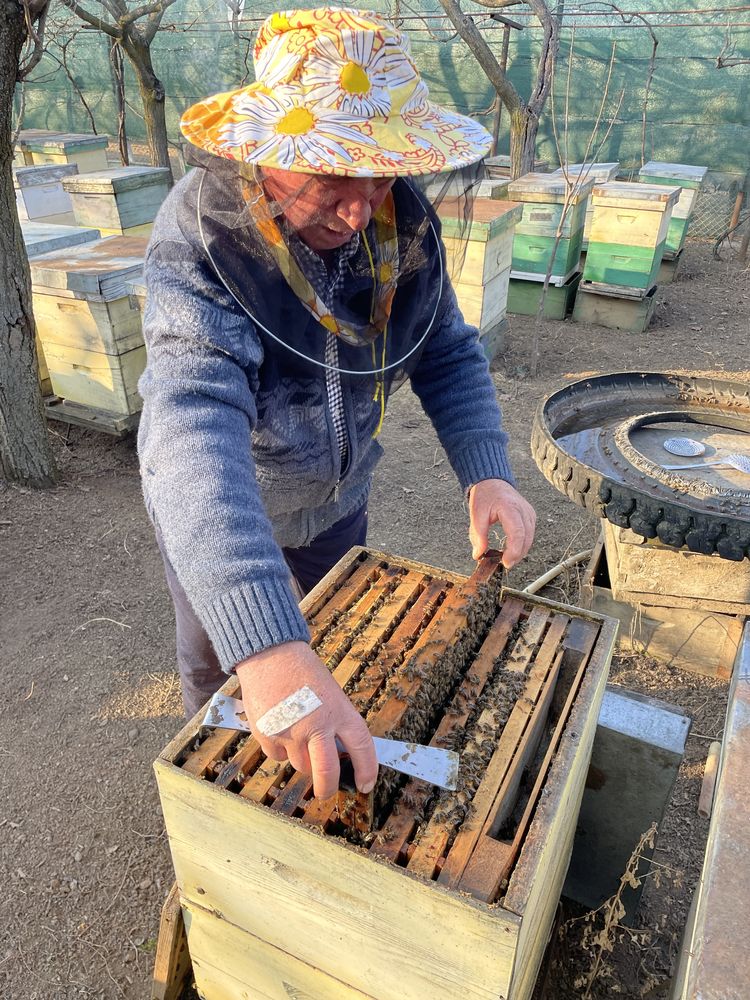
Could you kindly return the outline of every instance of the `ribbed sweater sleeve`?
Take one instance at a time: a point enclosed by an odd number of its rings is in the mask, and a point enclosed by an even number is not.
[[[145,403],[138,440],[145,501],[161,532],[168,557],[194,609],[211,640],[223,669],[229,673],[238,662],[265,648],[292,640],[309,641],[308,630],[291,589],[289,572],[258,493],[250,437],[257,418],[254,393],[263,351],[251,322],[208,276],[203,263],[184,246],[169,242],[167,254],[152,246],[146,265],[148,295],[144,326],[149,361],[139,387]]]
[[[430,336],[410,382],[435,429],[463,489],[483,480],[496,478],[514,483],[506,449],[507,436],[502,429],[501,415],[486,359],[475,328],[465,323],[453,290],[449,285],[444,291],[436,328]]]

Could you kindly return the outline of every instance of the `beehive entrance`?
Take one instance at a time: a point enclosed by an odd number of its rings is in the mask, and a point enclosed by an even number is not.
[[[597,621],[579,619],[554,606],[513,593],[501,599],[502,568],[496,553],[483,559],[473,576],[461,584],[363,551],[317,594],[307,611],[313,646],[366,720],[373,735],[409,740],[457,750],[462,755],[458,790],[450,793],[383,768],[375,792],[375,824],[370,834],[350,830],[341,821],[335,800],[314,800],[309,776],[295,772],[289,763],[267,760],[254,739],[230,730],[203,730],[177,762],[185,770],[252,801],[321,829],[326,835],[351,839],[374,855],[421,876],[492,902],[500,898],[519,852],[600,627]]]

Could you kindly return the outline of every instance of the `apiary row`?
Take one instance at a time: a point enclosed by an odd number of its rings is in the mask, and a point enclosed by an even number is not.
[[[282,996],[282,982],[310,997],[507,997],[517,1000],[530,997],[568,863],[593,735],[615,633],[607,619],[519,594],[502,594],[502,570],[497,553],[488,555],[469,579],[377,553],[355,548],[302,603],[314,647],[376,735],[458,750],[461,761],[457,791],[451,793],[382,768],[375,790],[372,828],[351,821],[339,797],[324,801],[313,799],[311,780],[287,763],[266,760],[254,738],[231,730],[207,730],[195,719],[160,756],[156,769],[198,987],[208,999],[226,995],[220,988],[254,988],[259,996]],[[236,695],[236,682],[230,680],[224,692]],[[325,926],[325,942],[314,931]]]

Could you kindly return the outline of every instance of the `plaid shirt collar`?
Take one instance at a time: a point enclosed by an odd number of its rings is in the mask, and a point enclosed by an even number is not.
[[[330,308],[336,295],[342,288],[346,279],[347,266],[359,251],[361,242],[360,233],[354,233],[349,241],[333,253],[327,266],[320,255],[306,244],[290,229],[285,227],[285,235],[288,245],[314,289],[326,305]]]

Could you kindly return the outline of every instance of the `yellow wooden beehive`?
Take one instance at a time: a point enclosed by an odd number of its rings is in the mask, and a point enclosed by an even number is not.
[[[309,778],[284,763],[266,761],[254,739],[236,731],[203,729],[197,716],[160,755],[155,767],[179,890],[196,984],[204,1000],[232,998],[418,1000],[529,1000],[548,939],[568,863],[616,627],[609,619],[514,592],[500,593],[501,574],[497,553],[487,556],[470,579],[357,547],[302,602],[314,646],[375,734],[461,748],[459,791],[436,794],[431,785],[382,769],[375,795],[376,811],[372,833],[345,836],[335,800],[313,800]],[[234,697],[238,684],[232,678],[223,690]]]
[[[68,133],[48,133],[43,130],[29,130],[29,134],[22,140],[22,148],[34,165],[51,164],[77,164],[80,173],[107,168],[108,164],[106,152],[109,137],[103,135]]]
[[[145,366],[146,356],[142,333],[140,311],[130,300],[124,283],[141,272],[147,241],[143,238],[111,237],[33,257],[30,261],[34,315],[54,394],[66,401],[115,415],[131,415],[140,411],[142,402],[137,390],[137,381]]]

